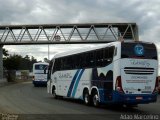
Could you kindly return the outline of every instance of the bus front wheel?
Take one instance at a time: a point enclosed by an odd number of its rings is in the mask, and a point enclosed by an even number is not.
[[[52,94],[53,98],[57,99],[57,97],[55,89],[52,89]]]

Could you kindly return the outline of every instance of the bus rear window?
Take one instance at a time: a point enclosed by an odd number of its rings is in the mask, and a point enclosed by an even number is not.
[[[48,65],[35,65],[35,70],[44,70],[47,66]]]
[[[122,43],[121,46],[121,58],[135,58],[150,59],[156,59],[157,61],[157,53],[156,46],[154,44],[140,43]]]

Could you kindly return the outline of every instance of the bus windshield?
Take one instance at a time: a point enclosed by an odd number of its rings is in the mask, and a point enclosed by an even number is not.
[[[149,59],[153,59],[157,60],[157,55],[156,46],[153,44],[137,43],[122,43],[121,46],[121,58],[136,58]]]

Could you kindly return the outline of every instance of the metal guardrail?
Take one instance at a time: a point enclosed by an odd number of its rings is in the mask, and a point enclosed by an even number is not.
[[[88,43],[103,43],[120,40],[121,41],[126,40],[137,41],[139,40],[138,35],[138,28],[136,24],[137,23],[86,23],[84,24],[48,24],[28,25],[0,25],[0,45],[14,45],[35,44],[67,44]]]

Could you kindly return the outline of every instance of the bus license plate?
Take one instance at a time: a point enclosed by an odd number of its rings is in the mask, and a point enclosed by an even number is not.
[[[140,97],[136,97],[136,100],[142,100],[144,98]]]

